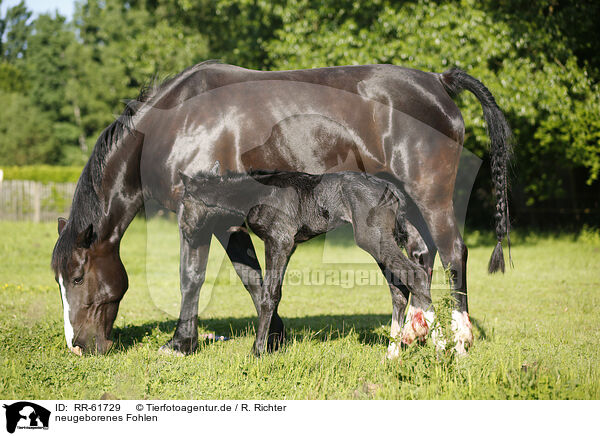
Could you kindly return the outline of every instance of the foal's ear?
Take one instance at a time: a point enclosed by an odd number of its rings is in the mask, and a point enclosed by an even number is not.
[[[86,229],[79,233],[76,239],[76,243],[77,247],[84,248],[90,248],[96,237],[96,234],[94,233],[93,224],[90,224]]]
[[[178,174],[184,185],[185,188],[186,186],[186,190],[190,185],[191,180],[192,182],[192,178],[183,173],[181,170],[178,170]]]
[[[67,221],[65,218],[59,217],[58,220],[58,234],[60,235],[62,232],[64,228],[67,223]]]

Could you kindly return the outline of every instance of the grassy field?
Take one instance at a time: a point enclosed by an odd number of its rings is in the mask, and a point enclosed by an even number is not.
[[[128,231],[122,245],[122,256],[130,277],[130,288],[121,304],[114,333],[118,346],[109,355],[79,357],[67,351],[64,340],[60,294],[49,266],[51,251],[56,238],[56,224],[0,223],[0,398],[30,399],[98,399],[106,394],[111,398],[260,399],[600,399],[600,235],[592,232],[563,236],[515,235],[513,249],[515,268],[504,275],[488,276],[485,269],[494,244],[483,236],[467,232],[466,239],[469,246],[469,300],[476,341],[467,358],[437,357],[432,345],[404,349],[401,361],[384,361],[390,322],[391,301],[386,284],[378,283],[377,267],[365,254],[338,235],[301,245],[291,261],[280,310],[288,331],[289,342],[282,351],[257,360],[250,353],[254,332],[255,313],[250,298],[233,272],[218,243],[213,244],[206,285],[201,298],[200,331],[233,337],[227,342],[203,342],[196,354],[183,358],[160,355],[157,349],[172,336],[179,305],[177,228],[173,222],[136,220]],[[437,274],[434,302],[447,294],[442,282],[443,274]]]

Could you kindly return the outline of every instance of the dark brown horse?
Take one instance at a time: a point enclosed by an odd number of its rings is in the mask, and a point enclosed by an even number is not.
[[[408,218],[416,228],[409,244],[411,253],[430,272],[437,249],[445,267],[451,268],[457,305],[454,315],[458,352],[472,341],[467,302],[466,271],[467,249],[458,230],[452,203],[453,191],[464,134],[463,119],[451,96],[467,88],[481,101],[491,140],[492,173],[497,199],[497,226],[498,244],[490,262],[490,271],[504,268],[501,242],[507,231],[506,168],[510,154],[508,125],[490,93],[480,82],[458,69],[439,74],[388,65],[353,66],[278,72],[262,72],[211,62],[196,65],[144,94],[102,133],[78,182],[68,221],[59,220],[59,236],[51,261],[62,295],[67,345],[78,354],[87,349],[104,353],[110,346],[109,336],[121,300],[129,283],[119,255],[120,242],[126,228],[148,198],[177,213],[183,187],[177,171],[192,174],[211,169],[218,160],[222,170],[273,169],[319,173],[347,170],[369,172],[391,180],[407,193],[413,209]],[[208,236],[194,249],[180,237],[180,259],[181,311],[174,337],[162,348],[178,353],[191,353],[197,346],[197,321],[199,292],[204,279],[210,241]],[[230,234],[216,234],[252,297],[257,310],[261,284],[261,271],[248,233],[241,231]],[[274,312],[270,331],[284,332],[281,318]]]

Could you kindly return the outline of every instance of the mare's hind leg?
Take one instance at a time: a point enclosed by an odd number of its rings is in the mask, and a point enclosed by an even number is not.
[[[226,250],[227,254],[243,284],[249,293],[251,297],[258,315],[260,318],[260,301],[263,284],[260,265],[258,261],[252,241],[245,227],[242,227],[233,232],[221,231],[216,233],[217,237]],[[276,311],[272,315],[269,331],[268,344],[268,349],[275,349],[279,343],[283,342],[285,338],[285,330],[283,322]]]
[[[455,335],[454,340],[456,344],[455,349],[459,354],[465,354],[468,347],[472,345],[473,341],[472,327],[468,312],[466,265],[468,253],[467,248],[462,239],[457,225],[452,206],[442,209],[425,211],[424,215],[426,219],[439,252],[442,263],[445,268],[450,270],[452,291],[456,301],[455,309],[452,314],[452,329]]]

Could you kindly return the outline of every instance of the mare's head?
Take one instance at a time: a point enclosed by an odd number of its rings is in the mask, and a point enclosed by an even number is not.
[[[109,338],[118,310],[119,304],[128,286],[127,274],[119,256],[119,242],[100,241],[92,223],[79,230],[73,222],[59,218],[58,223],[59,236],[53,251],[52,266],[60,289],[63,307],[65,337],[69,349],[80,356],[85,351],[104,353],[109,350],[112,344]]]

